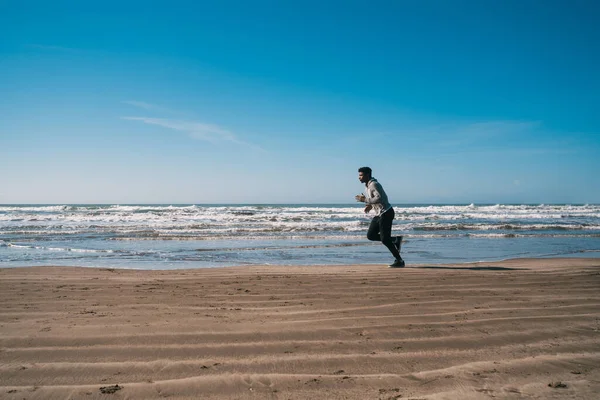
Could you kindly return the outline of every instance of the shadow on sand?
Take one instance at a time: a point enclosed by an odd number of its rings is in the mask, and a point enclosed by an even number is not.
[[[462,267],[464,266],[415,266],[409,268],[433,269],[456,270],[462,270],[485,271],[501,271],[522,270],[527,270],[527,268],[510,268],[506,267],[488,266]]]

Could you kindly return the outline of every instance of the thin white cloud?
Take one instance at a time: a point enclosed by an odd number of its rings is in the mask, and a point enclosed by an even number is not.
[[[139,117],[123,117],[121,119],[142,122],[151,125],[155,125],[174,130],[187,133],[191,138],[206,141],[215,144],[222,142],[229,142],[263,151],[260,147],[243,141],[237,138],[236,135],[228,130],[216,125],[193,121],[186,121],[161,118]]]

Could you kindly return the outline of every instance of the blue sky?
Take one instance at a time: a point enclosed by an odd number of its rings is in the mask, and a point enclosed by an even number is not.
[[[369,165],[394,203],[600,203],[600,23],[600,3],[593,1],[474,0],[404,1],[102,1],[1,1],[0,9],[0,203],[349,203],[362,188],[357,178],[357,167]]]

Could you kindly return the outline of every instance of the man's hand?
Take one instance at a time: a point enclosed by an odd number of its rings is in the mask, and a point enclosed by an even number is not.
[[[371,204],[367,204],[364,209],[364,212],[367,213],[371,210],[373,206]]]
[[[366,199],[364,195],[362,194],[360,194],[355,196],[356,201],[361,202],[365,202]]]

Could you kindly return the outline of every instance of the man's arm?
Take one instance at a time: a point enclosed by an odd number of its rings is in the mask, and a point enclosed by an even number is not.
[[[367,189],[368,190],[370,195],[365,201],[368,204],[376,204],[381,202],[381,196],[380,191],[381,193],[382,189],[381,185],[377,182],[378,183],[373,183],[368,186]]]
[[[367,201],[366,197],[364,194],[360,194],[355,196],[356,201],[366,203]],[[364,210],[365,213],[367,213],[371,210],[373,206],[370,204],[366,204]]]

